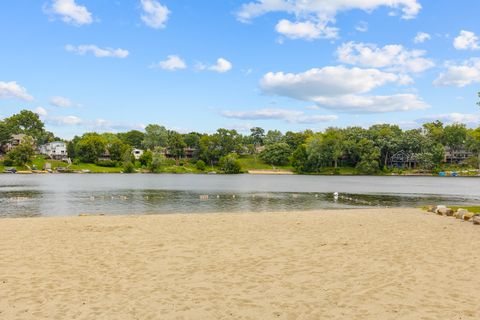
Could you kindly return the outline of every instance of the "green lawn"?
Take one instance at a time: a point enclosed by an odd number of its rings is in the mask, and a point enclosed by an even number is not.
[[[267,164],[258,158],[258,156],[255,158],[254,156],[248,155],[250,156],[242,156],[238,159],[241,165],[243,171],[256,170],[280,170],[293,171],[293,168],[290,166],[274,166]]]
[[[469,212],[476,213],[480,213],[480,206],[454,206],[450,208],[456,211],[457,209],[462,208],[468,210]]]

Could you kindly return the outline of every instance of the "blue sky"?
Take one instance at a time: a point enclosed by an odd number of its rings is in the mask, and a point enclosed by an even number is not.
[[[473,127],[480,124],[480,110],[475,104],[480,86],[480,28],[478,22],[479,2],[467,0],[449,1],[419,0],[136,0],[66,0],[20,1],[7,0],[0,3],[0,117],[6,117],[22,109],[30,109],[40,114],[48,129],[63,137],[69,138],[85,131],[121,131],[140,128],[152,122],[184,132],[192,131],[211,132],[220,127],[233,128],[246,133],[251,126],[283,130],[323,129],[330,126],[369,125],[376,123],[395,123],[407,128],[419,126],[422,122],[437,119],[447,122],[462,121]]]

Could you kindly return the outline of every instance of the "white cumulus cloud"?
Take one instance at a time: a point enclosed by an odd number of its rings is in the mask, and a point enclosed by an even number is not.
[[[480,83],[480,58],[472,58],[467,60],[460,64],[447,64],[446,71],[441,73],[434,81],[434,85],[439,86],[449,86],[464,87],[472,83]]]
[[[283,109],[259,109],[261,110],[245,111],[224,111],[221,113],[223,117],[244,120],[283,120],[290,123],[310,124],[333,121],[339,118],[335,115],[307,115],[302,111]]]
[[[0,98],[15,98],[20,99],[26,101],[32,101],[34,100],[33,96],[30,95],[25,88],[20,85],[15,81],[7,82],[0,81]]]
[[[321,38],[325,38],[330,39],[338,37],[338,29],[333,27],[328,27],[325,23],[319,22],[316,23],[311,21],[299,22],[292,22],[285,19],[281,19],[277,24],[275,28],[277,32],[291,39],[298,39],[302,38],[304,39],[311,40]]]
[[[318,97],[313,100],[319,107],[350,113],[381,113],[401,111],[420,110],[427,109],[429,106],[416,95],[412,94],[394,94],[396,95],[384,96],[371,96],[351,95],[347,95],[336,97]]]
[[[316,97],[321,96],[335,96],[349,94],[359,94],[368,92],[376,88],[389,83],[402,83],[403,79],[399,76],[393,73],[389,73],[374,69],[349,68],[342,66],[330,66],[322,68],[316,68],[308,70],[302,73],[298,73],[270,72],[264,75],[261,81],[261,88],[265,93],[291,97],[296,99],[305,100],[311,100]]]
[[[101,48],[95,45],[81,45],[77,46],[71,45],[66,45],[65,48],[66,51],[73,52],[80,55],[84,55],[88,53],[92,53],[96,57],[102,58],[104,57],[127,58],[130,52],[124,49]]]
[[[349,113],[373,113],[414,110],[428,108],[427,104],[414,94],[378,95],[366,95],[373,90],[389,84],[403,85],[411,82],[409,78],[395,73],[385,72],[375,69],[348,68],[343,66],[329,66],[322,68],[315,68],[299,73],[270,72],[264,75],[260,83],[263,93],[281,96],[299,100],[313,102],[319,107]]]
[[[143,12],[141,18],[144,23],[148,26],[152,28],[158,29],[165,28],[170,12],[168,8],[157,1],[153,0],[141,0],[141,5]]]
[[[257,0],[243,4],[237,13],[237,19],[243,22],[248,22],[256,17],[273,12],[283,12],[289,14],[294,15],[297,20],[296,22],[291,22],[287,20],[281,20],[277,25],[276,29],[281,33],[291,38],[297,39],[300,38],[308,39],[325,38],[332,38],[337,36],[337,29],[330,26],[335,23],[336,17],[338,13],[356,9],[370,12],[378,8],[383,6],[395,9],[401,10],[403,19],[410,19],[415,18],[422,8],[418,0]]]
[[[153,68],[159,68],[170,71],[180,70],[188,68],[186,63],[183,59],[176,55],[169,55],[166,60],[160,62],[151,66]]]
[[[379,47],[374,44],[369,44],[352,42],[348,42],[339,47],[336,52],[340,62],[366,67],[383,68],[387,68],[392,71],[398,71],[408,73],[419,73],[431,68],[435,65],[433,61],[424,57],[426,52],[422,50],[408,50],[401,45],[396,44]]]
[[[51,105],[59,107],[63,107],[65,108],[70,107],[73,105],[71,101],[67,98],[59,96],[54,96],[49,101]]]
[[[42,107],[38,107],[33,111],[38,115],[44,117],[48,115],[48,113],[46,109]]]
[[[440,120],[447,123],[459,123],[472,124],[476,125],[480,124],[480,114],[474,114],[454,113],[448,113],[444,114],[430,115],[419,119],[419,122],[425,122],[435,120]]]
[[[77,4],[75,0],[53,0],[51,4],[44,9],[49,14],[61,16],[61,20],[67,23],[75,25],[82,25],[89,24],[93,22],[92,15],[84,5]]]
[[[476,50],[480,49],[479,40],[478,36],[474,33],[470,31],[468,31],[462,30],[459,35],[455,38],[453,44],[456,49],[461,50]]]
[[[431,39],[431,35],[427,33],[423,32],[418,32],[414,39],[414,43],[422,43],[426,42],[426,41]]]
[[[212,71],[214,72],[223,73],[227,72],[231,70],[233,66],[231,62],[223,58],[218,58],[220,59],[217,59],[216,63],[212,65],[207,65],[200,63],[196,65],[197,70],[203,71],[204,70]]]

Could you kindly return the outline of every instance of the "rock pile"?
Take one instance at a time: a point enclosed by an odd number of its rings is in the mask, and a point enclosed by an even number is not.
[[[461,208],[459,208],[456,210],[451,209],[444,205],[431,205],[430,207],[429,205],[427,211],[430,212],[438,214],[436,215],[447,216],[452,216],[456,218],[456,219],[460,219],[466,221],[470,221],[475,225],[480,225],[480,214],[476,213],[469,212],[468,210]]]

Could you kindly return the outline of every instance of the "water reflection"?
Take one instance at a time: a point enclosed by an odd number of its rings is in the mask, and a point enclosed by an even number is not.
[[[436,194],[412,193],[411,180],[377,180],[395,192],[386,193],[378,192],[378,183],[373,185],[371,177],[350,177],[344,180],[334,177],[325,179],[321,177],[315,180],[310,177],[263,177],[259,178],[250,176],[210,178],[205,176],[154,176],[86,175],[82,176],[52,175],[53,176],[24,177],[0,176],[0,217],[49,216],[59,216],[85,214],[157,214],[180,213],[293,211],[366,207],[406,207],[419,206],[434,203],[447,203],[451,205],[474,205],[480,203],[474,187],[478,180],[454,180],[450,180],[471,191],[465,196],[452,191]],[[424,190],[436,190],[429,185],[436,185],[439,180],[416,179],[414,188],[424,188]],[[331,185],[340,192],[338,198],[334,197]]]
[[[0,217],[51,216],[57,216],[87,214],[149,214],[227,212],[236,212],[295,211],[323,209],[336,209],[366,207],[408,207],[447,201],[451,204],[463,204],[470,203],[467,199],[453,197],[423,196],[419,197],[383,195],[343,194],[337,199],[330,193],[285,193],[281,192],[271,193],[213,193],[207,194],[185,191],[153,190],[121,190],[123,191],[81,192],[56,194],[51,192],[29,191],[18,191],[0,192]]]

